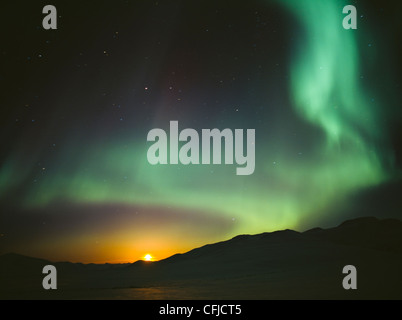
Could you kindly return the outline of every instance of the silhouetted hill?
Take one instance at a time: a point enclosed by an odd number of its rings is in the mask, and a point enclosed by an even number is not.
[[[318,228],[314,228],[301,233],[291,230],[284,230],[253,235],[239,235],[229,240],[203,246],[192,250],[183,254],[176,254],[166,259],[156,262],[164,264],[199,259],[206,259],[210,257],[219,260],[238,257],[243,260],[245,256],[250,258],[268,244],[271,245],[296,242],[310,243],[316,239],[322,240],[336,244],[350,245],[390,252],[402,253],[402,222],[395,219],[388,219],[382,220],[372,217],[366,217],[346,221],[334,228],[326,229]],[[248,250],[240,257],[238,250],[242,248]]]
[[[254,235],[239,235],[229,240],[203,246],[182,254],[177,254],[157,262],[138,261],[129,265],[88,265],[67,263],[53,263],[57,268],[60,289],[56,292],[44,292],[41,286],[41,268],[50,261],[11,254],[0,256],[0,272],[3,279],[9,279],[0,284],[0,296],[12,297],[67,298],[122,298],[204,299],[333,299],[402,299],[402,275],[402,221],[392,219],[380,220],[373,218],[361,218],[344,222],[336,227],[327,229],[315,228],[302,233],[290,230],[285,230]],[[358,270],[358,290],[348,291],[342,288],[343,266],[353,264]]]
[[[215,259],[215,261],[224,260],[242,260],[249,256],[253,259],[252,254],[260,255],[258,251],[265,247],[268,243],[273,245],[278,242],[283,243],[302,240],[302,235],[298,232],[291,230],[284,230],[282,231],[277,231],[270,233],[265,233],[254,235],[240,235],[228,240],[212,244],[208,244],[199,248],[194,249],[184,254],[177,254],[163,260],[156,262],[165,264],[170,263],[186,261],[190,260],[193,261],[201,259]],[[238,250],[242,250],[241,255]]]
[[[322,231],[323,229],[319,227],[315,227],[315,228],[310,229],[304,232],[304,234],[312,234]]]
[[[339,244],[350,245],[402,254],[402,221],[395,219],[386,219],[382,220],[372,217],[364,217],[343,222],[338,227],[327,229],[315,229],[314,231],[310,230],[304,233],[322,240],[330,241]]]
[[[42,271],[43,266],[47,264],[52,264],[48,261],[43,259],[35,258],[30,257],[14,253],[8,253],[0,256],[0,273],[9,272],[15,273],[26,272],[30,272],[34,273],[38,270]]]

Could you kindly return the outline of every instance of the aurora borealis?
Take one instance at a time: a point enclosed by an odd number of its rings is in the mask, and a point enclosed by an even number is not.
[[[1,100],[2,151],[0,161],[0,253],[12,251],[50,259],[86,262],[136,261],[149,252],[158,259],[208,243],[219,241],[244,233],[250,234],[287,228],[299,230],[321,224],[337,223],[346,216],[363,214],[355,206],[363,208],[367,192],[384,211],[368,214],[402,217],[400,198],[393,198],[384,205],[381,193],[384,188],[397,196],[401,186],[401,160],[400,57],[394,37],[401,28],[392,5],[372,5],[353,0],[358,12],[358,30],[342,29],[342,8],[348,1],[288,0],[246,2],[174,1],[169,3],[137,1],[107,1],[96,7],[84,5],[77,13],[73,3],[54,3],[61,17],[58,30],[48,31],[41,29],[41,5],[30,2],[21,13],[24,22],[5,36],[2,54],[5,65],[0,74],[4,96]],[[147,133],[154,128],[168,129],[170,121],[178,120],[181,128],[256,129],[255,172],[248,176],[237,176],[233,165],[150,165],[147,160]]]

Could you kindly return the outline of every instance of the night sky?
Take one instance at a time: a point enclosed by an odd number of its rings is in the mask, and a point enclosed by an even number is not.
[[[329,227],[356,216],[402,217],[402,186],[401,31],[400,7],[390,1],[382,2],[328,0],[170,1],[54,1],[50,2],[36,1],[1,2],[0,82],[1,132],[0,170],[0,253],[13,252],[49,259],[85,262],[122,262],[138,260],[148,253],[159,259],[209,243],[221,241],[242,233],[250,234],[287,228],[302,231],[315,226]],[[179,129],[256,129],[256,158],[254,174],[247,176],[236,176],[236,165],[150,165],[147,160],[147,133],[154,128],[169,130],[170,120],[179,120]],[[355,4],[358,14],[358,30],[344,30],[342,9],[345,4]],[[48,4],[57,6],[58,30],[44,30],[42,8]]]

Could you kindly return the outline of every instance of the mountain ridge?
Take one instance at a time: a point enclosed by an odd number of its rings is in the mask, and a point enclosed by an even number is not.
[[[14,254],[0,255],[0,297],[52,298],[57,297],[69,299],[83,298],[124,297],[131,298],[153,297],[157,299],[172,299],[172,291],[174,299],[346,299],[354,298],[367,299],[402,299],[402,272],[402,221],[386,219],[382,220],[369,218],[352,221],[346,221],[335,227],[326,229],[316,228],[301,232],[288,229],[251,235],[240,235],[227,240],[202,246],[180,254],[176,254],[160,261],[150,262],[139,260],[133,263],[124,265],[103,264],[99,265],[62,262],[55,262]],[[55,293],[44,292],[41,284],[43,278],[42,269],[47,263],[56,266],[60,289]],[[359,290],[352,293],[342,289],[342,270],[345,265],[355,265],[358,271]]]
[[[289,229],[278,230],[270,232],[266,232],[255,234],[241,234],[228,239],[194,248],[184,253],[177,253],[165,258],[151,263],[167,261],[188,254],[193,255],[199,251],[203,251],[214,246],[221,247],[237,242],[241,242],[253,240],[278,240],[282,241],[300,239],[304,234],[315,238],[319,238],[333,242],[344,244],[354,244],[352,240],[350,232],[341,232],[347,229],[354,231],[353,229],[365,227],[364,239],[365,247],[380,249],[393,252],[402,253],[402,221],[397,219],[389,218],[383,219],[379,219],[375,217],[361,217],[359,218],[345,220],[337,226],[325,229],[320,227],[315,227],[302,232]],[[49,260],[41,258],[29,256],[13,252],[9,252],[4,254],[0,255],[0,264],[3,259],[32,259],[44,262],[60,264],[69,264],[87,266],[101,266],[108,265],[110,266],[137,265],[141,264],[141,261],[146,262],[144,265],[150,265],[145,261],[140,259],[131,263],[123,263],[115,264],[106,262],[101,264],[61,261],[53,262]],[[380,247],[367,245],[367,231],[370,231],[370,237],[372,240],[375,233],[388,237],[392,236],[394,241],[394,236],[398,236],[398,240],[396,245]],[[384,234],[384,227],[392,229],[391,233]],[[379,227],[382,228],[376,232],[372,230]],[[338,239],[343,236],[343,241]],[[359,241],[357,245],[362,245]]]

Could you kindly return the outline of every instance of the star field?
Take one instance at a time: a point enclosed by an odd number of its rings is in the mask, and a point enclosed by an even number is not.
[[[2,34],[0,82],[2,89],[1,106],[0,203],[0,253],[12,251],[50,259],[86,262],[135,261],[150,252],[155,259],[244,233],[255,233],[288,228],[296,230],[339,223],[343,218],[364,215],[400,217],[401,164],[400,53],[396,43],[402,29],[393,4],[376,5],[354,1],[358,11],[358,30],[342,29],[344,1],[285,0],[253,2],[169,1],[106,1],[95,5],[57,2],[58,30],[44,30],[41,26],[43,4],[28,1],[20,10],[13,4],[6,4],[6,12],[19,12],[21,23],[13,24],[11,15],[1,22]],[[180,128],[256,129],[256,171],[250,176],[236,176],[232,165],[150,165],[147,161],[147,133],[154,128],[168,129],[170,120],[178,120]]]

